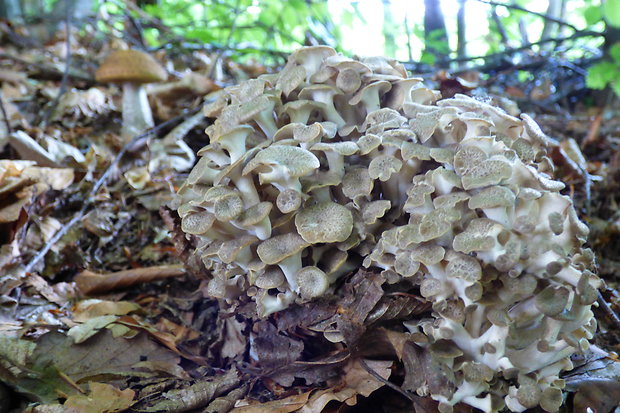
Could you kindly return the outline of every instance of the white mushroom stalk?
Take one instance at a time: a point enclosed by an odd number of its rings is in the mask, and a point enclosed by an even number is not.
[[[123,91],[122,106],[122,136],[129,138],[134,137],[154,126],[154,122],[146,91],[143,85],[130,82],[124,82],[122,86]]]

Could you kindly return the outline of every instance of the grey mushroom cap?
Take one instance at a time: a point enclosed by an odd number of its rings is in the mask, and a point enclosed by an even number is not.
[[[329,243],[345,241],[351,234],[353,227],[353,217],[349,209],[339,204],[332,202],[325,202],[303,208],[295,217],[295,225],[302,238],[309,243]]]

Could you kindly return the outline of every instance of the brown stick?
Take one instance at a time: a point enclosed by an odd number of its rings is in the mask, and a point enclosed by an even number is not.
[[[85,270],[78,274],[74,279],[80,291],[85,295],[103,293],[116,289],[128,287],[137,284],[149,282],[166,278],[182,276],[186,274],[186,272],[182,265],[166,265],[164,266],[158,266],[141,268],[126,270],[105,274],[96,273],[89,270]]]

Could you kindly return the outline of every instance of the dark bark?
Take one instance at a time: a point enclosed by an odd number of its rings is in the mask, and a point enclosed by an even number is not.
[[[447,67],[447,61],[450,50],[448,40],[448,36],[445,23],[445,19],[441,8],[439,0],[425,0],[424,32],[425,40],[425,52],[434,55],[438,66],[441,67]]]

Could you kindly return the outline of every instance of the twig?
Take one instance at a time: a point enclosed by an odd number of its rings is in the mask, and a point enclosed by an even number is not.
[[[407,45],[408,57],[410,61],[413,61],[413,51],[412,42],[411,29],[409,25],[408,15],[408,11],[405,12],[404,20],[403,25],[404,23],[404,28],[406,32],[407,40]]]
[[[573,25],[567,22],[544,13],[536,12],[514,4],[508,4],[494,1],[490,0],[476,0],[476,1],[490,5],[495,6],[500,6],[538,16],[548,21],[556,23],[563,26],[571,28],[574,31],[578,33],[579,29]]]
[[[192,115],[196,112],[202,109],[205,104],[212,102],[212,100],[202,102],[204,103],[189,113],[183,114],[168,120],[135,137],[124,146],[103,173],[93,186],[85,198],[82,208],[77,212],[75,216],[58,231],[54,235],[46,244],[30,261],[23,270],[27,273],[32,271],[34,267],[40,260],[44,258],[47,253],[74,225],[82,219],[94,199],[96,194],[101,187],[107,180],[110,175],[120,162],[129,149],[135,145],[135,143],[178,121],[178,120]]]
[[[233,20],[231,24],[230,29],[224,48],[217,52],[212,64],[207,75],[208,78],[212,78],[218,64],[225,50],[229,48],[232,41],[232,38],[237,26],[238,18],[240,14],[240,0],[237,0],[235,6],[234,11],[234,15]]]
[[[501,52],[491,53],[491,54],[475,56],[463,58],[456,58],[447,61],[450,62],[454,62],[469,61],[481,59],[490,59],[516,53],[520,51],[532,49],[532,47],[550,42],[556,42],[560,43],[571,40],[583,37],[596,37],[603,36],[603,33],[595,31],[582,31],[565,37],[552,39],[544,39],[526,44],[519,47],[507,49]],[[411,64],[415,62],[407,62]]]
[[[493,21],[495,22],[498,32],[501,38],[501,43],[507,48],[509,48],[509,39],[504,25],[497,13],[496,7],[492,7],[491,13]]]
[[[421,409],[421,411],[424,411],[423,406],[420,405],[416,395],[410,393],[386,379],[384,378],[371,368],[362,358],[358,359],[361,366],[374,378],[380,382],[394,390],[405,397],[413,403],[413,404]]]
[[[69,72],[72,60],[71,41],[71,20],[72,10],[71,3],[69,0],[65,0],[66,16],[65,15],[66,38],[66,50],[65,67],[59,89],[58,93],[45,113],[43,120],[43,126],[47,125],[50,117],[58,105],[61,98],[66,92],[69,78]]]
[[[163,266],[157,266],[125,270],[107,274],[101,274],[86,270],[79,273],[74,279],[78,287],[82,293],[87,295],[92,294],[104,293],[109,291],[134,285],[172,277],[184,276],[187,273],[182,265],[165,265]]]
[[[126,17],[129,21],[137,38],[139,48],[146,50],[147,48],[146,44],[144,40],[143,32],[142,27],[139,21],[138,21],[132,16],[128,13],[126,13]],[[132,37],[130,31],[126,29],[126,34]]]
[[[611,307],[607,302],[599,290],[598,295],[598,297],[597,302],[603,311],[608,315],[612,322],[615,326],[616,329],[620,329],[620,318]]]
[[[529,44],[531,43],[529,39],[528,26],[524,18],[522,16],[519,20],[519,24],[518,24],[521,37],[521,43],[524,45]]]
[[[9,121],[6,109],[4,105],[3,94],[2,96],[2,92],[0,89],[0,109],[2,113],[3,118],[7,131],[7,135],[11,135],[13,131]]]

